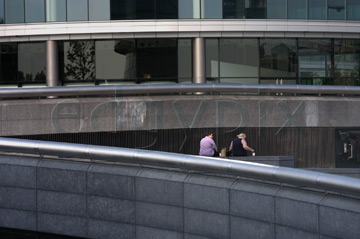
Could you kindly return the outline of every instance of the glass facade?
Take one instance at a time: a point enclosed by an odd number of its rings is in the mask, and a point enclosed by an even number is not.
[[[356,0],[348,0],[346,1],[346,5],[347,19],[350,20],[360,20],[360,1]]]
[[[309,19],[313,19],[322,20],[327,18],[326,10],[327,2],[326,0],[319,0],[315,1],[308,1],[308,17]]]
[[[182,19],[195,19],[200,18],[200,0],[182,0],[180,1],[179,2],[179,18]]]
[[[5,13],[4,8],[4,0],[0,0],[0,24],[4,23],[5,22],[5,18],[4,11]]]
[[[245,0],[245,18],[250,19],[266,19],[266,0]]]
[[[345,0],[328,0],[328,19],[331,20],[344,20],[345,18]]]
[[[226,19],[226,18],[231,19],[241,19],[245,18],[245,9],[244,0],[223,0],[223,18]]]
[[[89,0],[89,19],[90,21],[105,20],[109,20],[110,18],[110,0]]]
[[[24,15],[25,11],[24,6],[24,0],[6,0],[5,5],[5,22],[8,23],[23,23],[25,19]]]
[[[44,22],[45,20],[45,4],[44,0],[26,0],[25,3],[25,21],[28,22]]]
[[[287,18],[290,19],[306,19],[307,17],[307,0],[288,0],[287,6],[288,10],[288,14]]]
[[[205,18],[209,19],[214,18],[218,18],[218,19],[222,18],[222,0],[201,0],[201,18]]]
[[[17,53],[18,51],[17,47],[17,43],[1,43],[0,46],[0,54],[1,52],[0,61],[0,80],[1,84],[17,84],[18,82],[18,58]]]
[[[19,81],[24,83],[29,82],[37,82],[46,83],[46,47],[44,42],[37,43],[18,43],[18,71]]]
[[[286,17],[286,12],[287,0],[267,0],[267,18],[272,19],[285,19]]]
[[[283,84],[360,85],[360,39],[344,39],[286,38],[205,38],[205,66],[207,83],[240,83],[244,84],[269,83],[275,83],[281,80]],[[123,84],[164,83],[192,83],[193,71],[193,48],[192,39],[164,38],[147,38],[145,39],[130,39],[58,41],[59,77],[62,82],[89,82],[93,84],[99,84],[115,82]],[[20,85],[46,82],[46,42],[41,42],[25,43],[0,43],[0,83]]]
[[[66,21],[67,17],[66,16],[66,0],[46,0],[46,21],[49,22],[62,22]]]
[[[64,42],[63,47],[61,50],[64,54],[62,58],[64,59],[63,66],[64,64],[63,71],[64,79],[71,81],[80,81],[93,80],[95,77],[95,41],[67,41],[69,42]]]
[[[88,0],[67,0],[67,20],[70,21],[84,21],[88,20]]]
[[[297,47],[295,39],[260,39],[260,47],[259,51],[260,59],[260,76],[263,77],[275,78],[282,77],[297,77],[297,59],[298,61],[297,52]]]
[[[333,48],[331,39],[299,39],[298,42],[299,66],[299,76],[303,84],[311,84],[320,85],[332,84],[333,60]]]
[[[357,0],[316,0],[312,1],[308,0],[135,0],[22,0],[0,0],[0,23],[10,23],[40,22],[87,21],[149,19],[302,19],[325,20],[360,20],[360,2]]]

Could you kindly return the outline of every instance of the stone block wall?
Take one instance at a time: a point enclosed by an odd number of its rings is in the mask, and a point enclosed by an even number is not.
[[[173,169],[150,168],[131,165],[106,164],[56,159],[44,159],[5,155],[0,155],[0,227],[13,228],[89,238],[149,238],[186,239],[227,238],[231,239],[246,238],[258,239],[319,238],[360,238],[360,198],[333,194],[321,191],[241,178],[195,172],[189,172]]]

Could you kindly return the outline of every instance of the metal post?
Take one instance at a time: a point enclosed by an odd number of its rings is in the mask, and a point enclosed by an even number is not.
[[[204,38],[199,37],[194,39],[193,50],[193,83],[206,83],[205,58],[205,42]]]
[[[48,40],[46,43],[46,83],[48,87],[60,86],[59,78],[58,69],[58,55],[57,42],[52,40]]]

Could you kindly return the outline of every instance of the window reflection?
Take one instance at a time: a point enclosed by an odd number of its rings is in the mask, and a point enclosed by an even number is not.
[[[89,20],[109,20],[110,18],[110,0],[89,0]]]
[[[191,83],[192,81],[192,43],[191,39],[178,39],[178,73],[179,83]]]
[[[211,81],[217,81],[219,77],[219,40],[217,39],[206,39],[205,43],[206,51],[205,55],[206,57],[206,77]],[[215,83],[217,82],[213,82],[211,83]]]
[[[178,17],[178,1],[176,0],[156,0],[156,18],[159,19],[177,19]]]
[[[68,42],[64,42],[64,75],[65,79],[68,80],[80,81],[87,80],[95,78],[95,45],[94,41],[72,41]]]
[[[320,19],[325,19],[327,18],[326,13],[326,0],[318,0],[316,1],[308,1],[309,7],[308,12],[309,10],[309,19],[317,19],[322,20]]]
[[[4,13],[4,0],[0,0],[0,24],[4,23],[5,22]]]
[[[180,1],[179,2],[179,18],[182,19],[193,19],[200,18],[200,0],[182,0]]]
[[[346,2],[347,6],[346,10],[347,14],[347,19],[350,20],[360,20],[360,1],[358,0],[347,0]]]
[[[17,47],[17,43],[1,43],[0,46],[0,72],[0,80],[2,84],[10,83],[14,83],[13,84],[18,82],[17,77],[18,58],[17,55],[18,50]]]
[[[135,44],[135,40],[130,40],[125,39],[123,40],[116,40],[96,41],[96,79],[101,80],[107,80],[130,79],[136,79],[136,61]]]
[[[288,16],[286,16],[290,19],[306,19],[307,17],[307,10],[306,12],[307,7],[307,5],[306,7],[307,1],[305,0],[288,0]]]
[[[77,21],[88,20],[88,5],[87,0],[67,0],[67,15],[68,21]]]
[[[334,59],[335,63],[334,72],[334,78],[346,78],[350,79],[359,78],[360,64],[359,66],[360,58],[360,40],[351,40],[348,39],[344,40],[334,40]]]
[[[46,56],[45,49],[46,51],[45,42],[39,43],[18,43],[18,66],[19,82],[46,82]]]
[[[286,18],[286,0],[267,0],[267,18],[270,19],[282,19]]]
[[[344,0],[328,0],[328,19],[331,20],[344,20],[345,18],[345,9]]]
[[[266,17],[266,0],[245,0],[245,8],[246,18],[249,19],[265,19]]]
[[[245,9],[244,0],[224,0],[223,3],[223,17],[224,19],[228,18],[231,19],[243,19],[245,16]]]
[[[257,39],[220,39],[220,77],[259,77],[259,44]]]
[[[222,18],[222,0],[201,0],[201,18],[209,18],[207,19],[214,18]]]
[[[24,0],[6,0],[5,8],[6,14],[5,13],[6,19],[6,23],[23,23],[24,21]]]
[[[331,77],[331,71],[332,67],[331,60],[332,44],[330,39],[298,39],[299,68],[299,76],[302,77],[320,78],[327,77]]]
[[[45,11],[44,0],[26,0],[25,3],[25,10],[26,22],[44,22],[45,20]]]
[[[295,77],[297,74],[297,54],[296,39],[260,39],[260,71],[261,77]]]
[[[62,21],[66,21],[66,0],[46,0],[46,21],[50,22],[57,21],[61,22]]]

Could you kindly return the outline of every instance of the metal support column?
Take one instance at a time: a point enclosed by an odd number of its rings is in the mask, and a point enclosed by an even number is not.
[[[200,37],[194,39],[193,46],[193,83],[206,83],[206,77],[205,64],[206,66],[205,59],[205,39]]]
[[[48,87],[60,86],[58,70],[58,55],[57,42],[52,40],[48,40],[46,43],[46,83]]]

